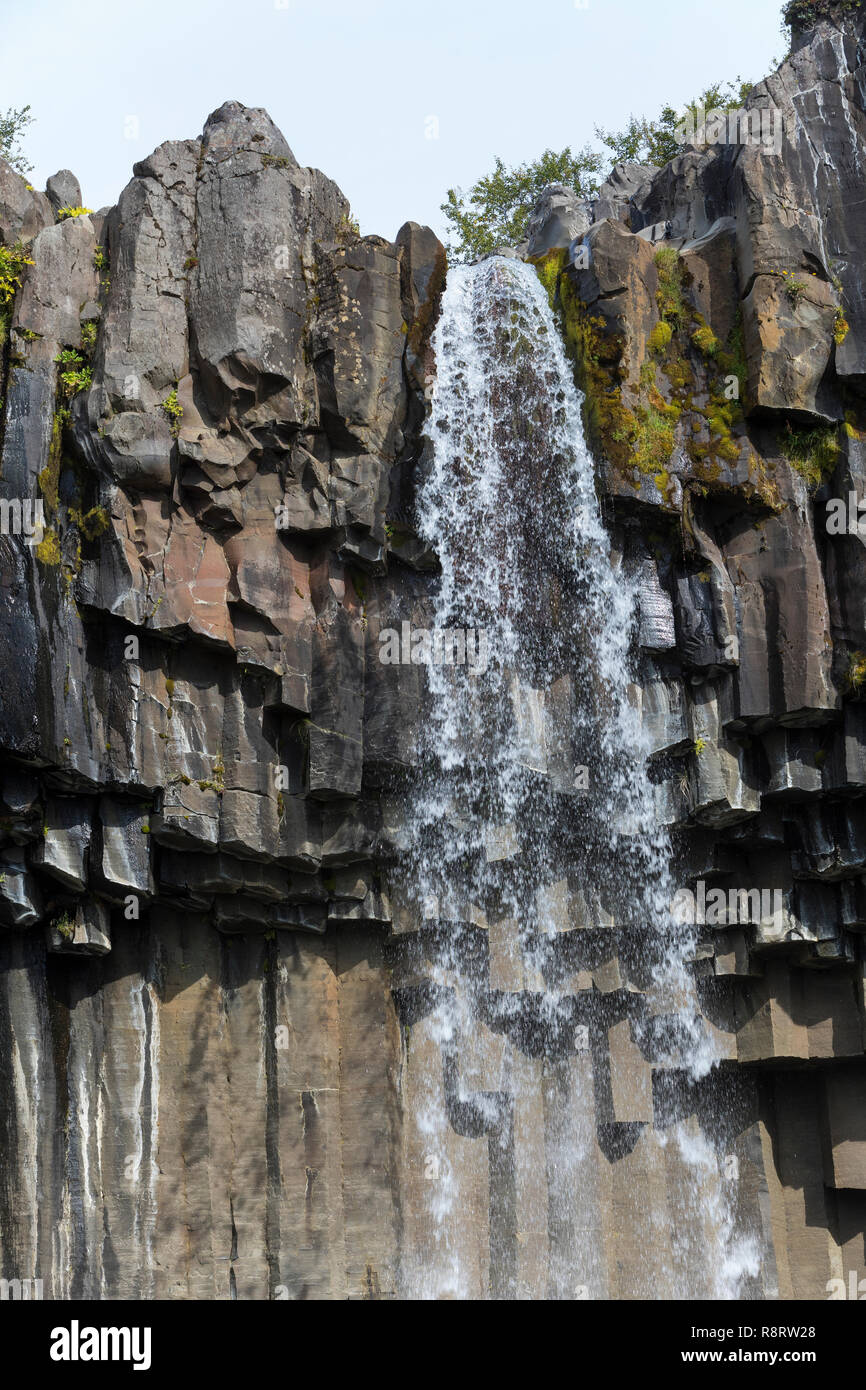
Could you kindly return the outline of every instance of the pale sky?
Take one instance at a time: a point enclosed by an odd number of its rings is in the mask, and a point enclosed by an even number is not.
[[[439,206],[451,184],[467,188],[501,156],[508,165],[536,158],[545,148],[578,147],[593,139],[594,126],[621,127],[631,114],[655,116],[665,102],[678,107],[715,80],[764,77],[785,47],[780,28],[781,0],[426,0],[112,0],[0,0],[1,110],[30,102],[36,119],[24,142],[37,188],[58,168],[70,167],[82,184],[84,204],[95,209],[116,202],[137,161],[166,139],[195,138],[209,113],[228,99],[266,108],[302,164],[316,166],[336,180],[350,200],[363,232],[393,237],[407,218],[443,229]]]

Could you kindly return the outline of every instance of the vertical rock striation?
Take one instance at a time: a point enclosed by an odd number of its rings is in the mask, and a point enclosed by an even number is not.
[[[593,1229],[590,1296],[632,1297],[699,1233],[683,1200],[685,1168],[726,1169],[738,1228],[758,1233],[761,1268],[742,1285],[743,1297],[816,1298],[866,1261],[866,1141],[862,1118],[866,1037],[866,706],[866,564],[859,530],[828,528],[828,502],[864,496],[864,245],[858,210],[866,148],[862,21],[847,17],[798,34],[793,54],[747,103],[785,121],[779,144],[700,143],[662,169],[619,168],[590,209],[552,188],[533,219],[531,246],[577,368],[612,557],[641,592],[637,669],[628,694],[652,746],[651,777],[682,890],[757,893],[732,920],[700,922],[690,970],[722,1063],[699,1081],[660,1063],[636,1020],[661,1015],[632,955],[629,928],[562,875],[547,883],[543,910],[558,927],[550,969],[577,1025],[588,999],[605,1022],[603,1047],[549,1057],[534,1032],[546,983],[518,955],[495,902],[467,902],[446,918],[401,876],[430,691],[422,667],[379,661],[381,632],[435,622],[436,553],[419,529],[415,491],[432,469],[424,434],[445,253],[431,231],[408,222],[393,242],[357,235],[344,195],[319,172],[301,168],[266,113],[229,102],[208,119],[201,140],[168,142],[138,165],[116,208],[57,220],[76,187],[66,170],[41,195],[0,162],[0,245],[27,252],[2,349],[0,587],[0,1278],[41,1278],[50,1298],[386,1298],[408,1294],[410,1259],[432,1239],[428,1139],[419,1123],[432,1086],[445,1098],[447,1160],[461,1176],[461,1258],[469,1297],[568,1296],[573,1231]],[[514,708],[527,763],[552,797],[574,776],[568,671],[546,691],[526,688]],[[433,1025],[445,938],[471,983],[476,1027],[444,1054]],[[545,572],[541,627],[560,642],[570,596]],[[577,1136],[588,1158],[579,1203],[561,1181],[561,1153]],[[693,1149],[646,1160],[651,1135],[690,1131]],[[507,877],[515,841],[502,825],[484,851]],[[595,1098],[589,1122],[573,1102],[579,1088]]]

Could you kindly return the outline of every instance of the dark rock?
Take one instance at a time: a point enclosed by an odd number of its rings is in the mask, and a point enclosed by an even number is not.
[[[46,184],[46,195],[56,214],[60,209],[71,208],[78,208],[82,206],[82,194],[80,185],[76,177],[68,170],[61,170],[48,178]]]
[[[561,184],[550,184],[543,190],[534,206],[527,225],[528,242],[527,257],[543,256],[552,249],[569,247],[575,240],[583,237],[589,229],[592,219],[589,206],[573,189]]]

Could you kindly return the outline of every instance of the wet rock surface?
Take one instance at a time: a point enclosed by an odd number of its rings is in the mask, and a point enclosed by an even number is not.
[[[558,1239],[555,1147],[578,1088],[594,1087],[598,1124],[587,1140],[587,1177],[605,1215],[606,1296],[631,1297],[647,1277],[639,1252],[659,1239],[633,1196],[649,1171],[644,1128],[725,1108],[722,1143],[740,1166],[739,1216],[761,1230],[765,1259],[746,1296],[824,1298],[827,1279],[866,1259],[866,1149],[861,1118],[866,1040],[866,726],[863,538],[826,530],[826,500],[858,490],[863,477],[866,246],[856,205],[866,147],[859,25],[822,23],[749,102],[774,105],[786,122],[780,150],[698,146],[662,170],[620,166],[589,209],[553,188],[532,222],[529,254],[545,261],[586,397],[587,423],[618,558],[640,581],[640,669],[633,693],[652,741],[660,815],[674,835],[682,886],[779,892],[782,910],[706,926],[693,968],[725,1062],[697,1087],[663,1071],[635,1042],[634,1009],[652,1010],[652,988],[631,959],[628,926],[577,888],[567,862],[548,894],[558,933],[543,966],[571,994],[577,1028],[586,993],[604,999],[604,1034],[551,1066],[529,1047],[512,1011],[540,1025],[541,975],[515,974],[509,923],[478,902],[446,924],[393,875],[426,695],[423,669],[379,661],[381,631],[428,623],[435,557],[418,537],[412,499],[424,464],[425,397],[435,369],[429,342],[446,273],[444,252],[431,230],[408,222],[394,241],[358,236],[339,188],[300,165],[266,113],[227,102],[195,141],[168,142],[139,164],[114,210],[54,220],[78,186],[64,170],[39,194],[0,162],[0,243],[27,242],[31,259],[3,351],[2,499],[41,502],[45,527],[33,537],[0,534],[0,1152],[0,1275],[42,1278],[54,1298],[372,1298],[400,1296],[404,1251],[424,1245],[425,1155],[411,1116],[432,1084],[446,1096],[453,1125],[449,1153],[474,1193],[465,1242],[476,1296],[542,1296]],[[461,931],[484,1021],[445,1067],[429,1027],[431,969],[444,927]],[[572,695],[566,678],[547,700],[524,693],[528,759],[556,793],[573,790],[574,752],[562,744]],[[683,1173],[673,1151],[666,1156],[655,1227],[675,1224]],[[509,874],[519,856],[518,831],[505,826],[488,853]],[[488,1130],[524,1153],[517,1195]],[[589,250],[585,268],[561,254],[577,237]],[[529,1210],[553,1214],[523,1230]]]

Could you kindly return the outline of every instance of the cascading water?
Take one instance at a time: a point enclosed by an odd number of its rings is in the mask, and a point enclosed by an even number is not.
[[[612,1029],[625,1027],[634,1056],[690,1085],[708,1074],[716,1061],[687,962],[694,946],[693,929],[673,922],[669,838],[660,824],[638,714],[628,699],[635,644],[636,592],[602,522],[581,421],[581,402],[545,292],[530,265],[495,258],[451,271],[434,340],[437,376],[429,427],[433,460],[418,497],[419,529],[442,560],[433,618],[437,632],[468,632],[470,660],[459,666],[433,656],[428,667],[429,703],[402,875],[417,903],[429,946],[426,1036],[433,1062],[411,1108],[423,1162],[422,1205],[403,1273],[407,1293],[414,1297],[591,1298],[617,1296],[610,1248],[625,1241],[639,1266],[628,1296],[735,1297],[756,1265],[754,1244],[738,1238],[717,1151],[690,1116],[653,1129],[651,1114],[622,1122],[611,1096],[608,1048]],[[640,1228],[605,1233],[605,1167],[639,1146],[646,1181]],[[661,1213],[651,1174],[669,1170],[676,1149],[682,1182]],[[616,960],[622,979],[605,991],[598,988],[604,960]],[[502,1044],[475,1068],[482,1037]],[[487,1244],[489,1276],[478,1272],[478,1239]],[[486,1136],[486,1169],[471,1157]],[[535,1115],[544,1140],[530,1142]]]

